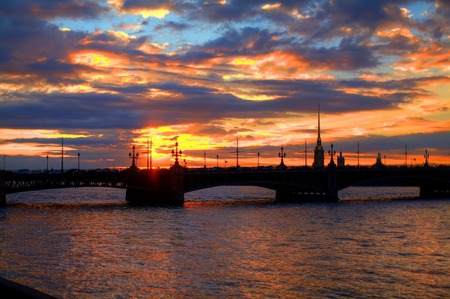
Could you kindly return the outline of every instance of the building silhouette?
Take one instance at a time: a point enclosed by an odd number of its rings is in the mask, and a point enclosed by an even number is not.
[[[318,105],[318,133],[317,142],[316,146],[314,150],[314,157],[313,168],[324,168],[324,150],[322,144],[320,133],[320,102]]]
[[[341,168],[345,167],[345,158],[342,154],[342,150],[340,153],[340,154],[337,159],[338,163],[338,167]]]
[[[376,159],[376,162],[373,166],[372,164],[372,168],[378,169],[382,169],[387,167],[382,163],[382,156],[380,152],[379,151]]]

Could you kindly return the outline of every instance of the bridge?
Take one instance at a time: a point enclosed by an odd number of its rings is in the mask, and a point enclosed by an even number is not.
[[[335,167],[316,169],[300,167],[267,169],[263,168],[238,168],[186,169],[177,163],[169,169],[153,170],[144,170],[130,169],[125,171],[105,173],[101,172],[84,172],[68,174],[24,174],[4,173],[0,175],[0,205],[6,205],[6,195],[19,192],[58,188],[89,187],[109,187],[126,189],[126,200],[133,204],[160,205],[183,204],[185,193],[210,187],[227,185],[240,186],[257,186],[276,190],[276,201],[338,201],[338,191],[351,186],[418,186],[420,190],[420,196],[424,198],[450,198],[450,167],[418,167],[408,168],[388,167],[380,169],[352,167],[339,168]]]

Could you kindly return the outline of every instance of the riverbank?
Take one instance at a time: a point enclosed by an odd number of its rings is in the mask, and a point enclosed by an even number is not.
[[[0,277],[0,298],[5,299],[15,299],[19,298],[28,299],[55,299],[57,298],[34,289],[24,285],[5,279]]]

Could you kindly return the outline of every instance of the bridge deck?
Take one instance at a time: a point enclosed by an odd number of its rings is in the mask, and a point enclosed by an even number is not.
[[[66,174],[24,174],[2,173],[0,177],[0,202],[6,202],[6,194],[35,190],[76,187],[103,187],[126,188],[130,193],[137,194],[139,190],[147,190],[145,196],[176,197],[181,201],[186,192],[222,185],[251,185],[277,190],[277,195],[304,197],[308,195],[317,196],[337,197],[338,191],[351,186],[420,186],[422,196],[450,198],[450,167],[444,167],[426,168],[422,167],[410,168],[386,168],[382,169],[360,168],[327,169],[315,170],[308,168],[269,169],[253,168],[225,169],[184,169],[179,166],[170,170],[139,171],[141,172],[126,171],[113,173],[89,172]]]

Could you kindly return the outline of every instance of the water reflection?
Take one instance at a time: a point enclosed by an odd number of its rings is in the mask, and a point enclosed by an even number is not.
[[[184,208],[129,207],[124,203],[123,190],[109,189],[104,193],[100,190],[77,189],[77,195],[55,190],[45,194],[45,200],[35,194],[12,200],[21,205],[0,209],[0,262],[0,275],[64,298],[81,298],[178,297],[186,298],[249,297],[296,298],[351,297],[378,298],[382,297],[425,298],[447,297],[450,271],[450,203],[446,201],[346,201],[335,203],[272,204],[270,190],[248,189],[242,196],[212,193],[191,194]],[[229,202],[240,202],[248,204],[234,205]]]

